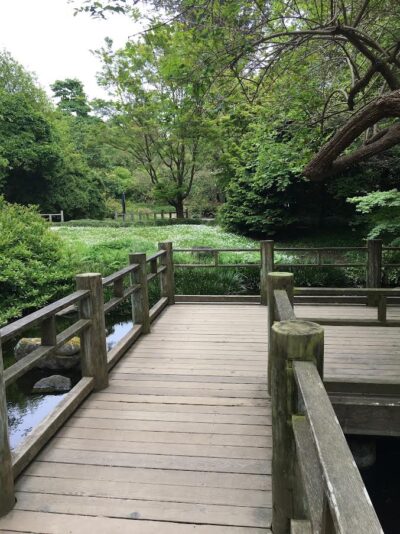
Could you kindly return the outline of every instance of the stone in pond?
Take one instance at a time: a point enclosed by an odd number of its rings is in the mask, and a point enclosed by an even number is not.
[[[34,384],[33,389],[33,393],[61,393],[65,392],[70,391],[71,387],[71,379],[60,375],[51,375],[53,376],[43,378]]]
[[[53,353],[44,358],[37,363],[35,367],[42,369],[59,370],[66,370],[71,369],[79,365],[80,361],[80,341],[79,337],[74,337]],[[14,353],[17,361],[26,356],[38,348],[41,344],[41,338],[22,338],[15,347]]]

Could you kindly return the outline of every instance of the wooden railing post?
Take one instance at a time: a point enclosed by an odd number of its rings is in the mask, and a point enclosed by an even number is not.
[[[160,250],[165,250],[166,254],[160,258],[161,265],[163,265],[167,268],[161,273],[161,292],[162,296],[168,298],[168,304],[171,305],[175,303],[175,285],[174,276],[173,253],[173,246],[172,242],[165,242],[158,245]]]
[[[64,212],[62,209],[60,212],[60,222],[64,223]]]
[[[269,346],[268,369],[268,391],[271,395],[272,368],[274,355],[272,349],[272,345],[271,330],[272,326],[277,319],[275,313],[275,309],[273,293],[275,289],[284,289],[287,293],[292,306],[294,302],[294,278],[293,273],[277,272],[270,272],[267,276],[267,299],[269,304],[268,309],[268,334]]]
[[[80,318],[85,319],[90,319],[91,323],[90,327],[82,332],[80,337],[81,341],[81,355],[82,377],[94,377],[94,386],[95,390],[100,390],[108,387],[108,372],[107,355],[106,332],[104,306],[103,286],[101,273],[84,273],[76,276],[76,288],[79,290],[90,290],[90,295],[86,298],[82,299],[79,306]]]
[[[268,273],[274,271],[274,241],[270,240],[266,240],[264,241],[260,241],[261,267],[260,276],[260,282],[261,304],[266,306],[268,303],[268,296],[267,281]]]
[[[383,241],[379,239],[369,239],[367,242],[367,256],[368,260],[367,267],[366,288],[377,288],[381,287],[382,275],[382,251]],[[377,300],[374,295],[367,296],[367,306],[377,306]]]
[[[138,264],[139,268],[136,272],[132,273],[132,283],[140,284],[140,290],[136,291],[132,296],[132,307],[134,323],[142,325],[142,333],[146,334],[150,332],[149,300],[148,293],[147,268],[146,257],[146,253],[135,253],[129,255],[129,260],[130,264]]]
[[[3,372],[3,361],[1,345],[1,339],[0,342],[0,517],[8,513],[13,507],[15,503],[13,470],[12,465],[12,459],[10,449],[8,430],[8,417],[6,399],[6,390]]]
[[[294,360],[311,362],[315,364],[321,374],[323,366],[324,330],[319,324],[300,320],[292,320],[275,323],[272,327],[271,332],[272,336],[271,340],[274,362],[272,369],[272,434],[273,438],[272,483],[273,506],[272,529],[275,534],[290,534],[290,522],[295,516],[301,496],[296,493],[295,458],[295,443],[291,420],[293,415],[296,411],[296,390],[294,382],[292,365]]]
[[[387,300],[385,295],[379,295],[378,298],[378,308],[377,319],[382,323],[386,323],[387,319]]]

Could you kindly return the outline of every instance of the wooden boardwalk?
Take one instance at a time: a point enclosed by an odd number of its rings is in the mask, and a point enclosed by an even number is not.
[[[92,532],[99,534],[268,534],[271,520],[271,412],[266,386],[267,354],[267,308],[259,305],[187,304],[168,307],[153,326],[151,334],[141,338],[112,371],[108,388],[89,397],[17,481],[17,503],[14,510],[0,521],[0,532],[27,532],[39,534],[72,534]],[[400,381],[400,328],[326,326],[325,374],[327,378],[354,378],[389,377]],[[296,311],[299,318],[314,315],[363,317],[375,311],[364,307],[300,306]],[[400,315],[398,308],[388,314]]]

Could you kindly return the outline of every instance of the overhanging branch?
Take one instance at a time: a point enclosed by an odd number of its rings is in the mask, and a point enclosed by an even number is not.
[[[396,123],[382,136],[375,141],[370,142],[348,155],[340,156],[363,132],[383,119],[388,118],[400,117],[400,89],[377,98],[357,113],[327,142],[313,159],[304,169],[303,174],[314,181],[320,181],[327,177],[337,173],[357,162],[389,148],[400,142],[400,125]]]

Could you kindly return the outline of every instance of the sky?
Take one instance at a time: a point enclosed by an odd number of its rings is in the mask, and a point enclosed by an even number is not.
[[[105,91],[96,84],[96,74],[100,69],[100,62],[90,51],[101,47],[106,36],[111,37],[116,46],[122,46],[130,36],[138,33],[141,29],[139,25],[122,15],[112,15],[106,20],[91,19],[87,14],[74,15],[74,5],[65,0],[0,0],[0,49],[7,49],[14,58],[30,71],[35,73],[41,86],[51,95],[50,84],[57,79],[78,78],[83,82],[89,98],[105,97]]]

